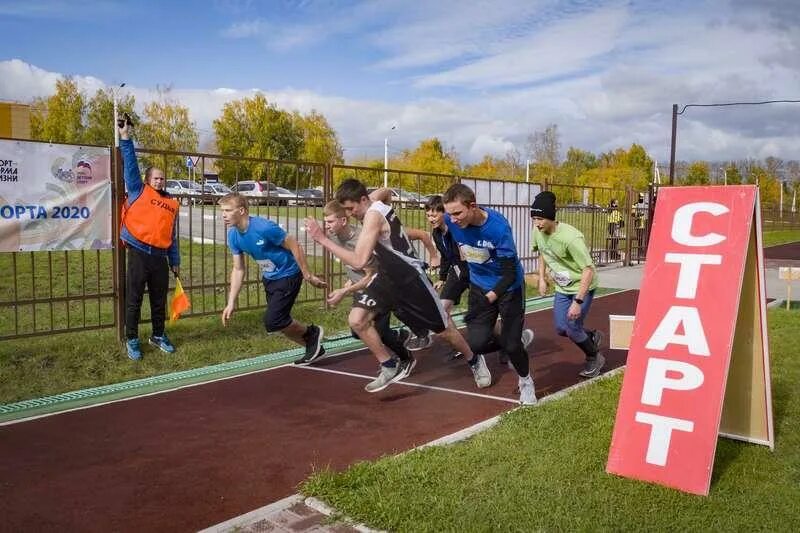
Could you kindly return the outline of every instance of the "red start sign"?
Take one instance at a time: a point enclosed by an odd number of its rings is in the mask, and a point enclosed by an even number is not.
[[[640,293],[607,468],[608,472],[661,484],[696,494],[708,494],[732,353],[736,353],[737,327],[749,327],[752,331],[755,310],[763,320],[763,280],[760,276],[760,221],[757,214],[757,189],[751,186],[685,187],[665,188],[660,191],[652,227],[644,275]],[[744,319],[739,306],[747,306],[749,318]],[[766,332],[763,327],[756,335],[764,339]],[[767,348],[759,343],[760,354]],[[768,364],[762,370],[768,374]]]

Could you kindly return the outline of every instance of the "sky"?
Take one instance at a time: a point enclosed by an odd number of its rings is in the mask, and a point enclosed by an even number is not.
[[[478,0],[440,0],[432,1],[216,0],[209,2],[86,0],[0,0],[0,99],[22,102],[52,94],[58,77],[71,75],[90,96],[100,87],[120,85],[136,97],[137,106],[164,96],[157,88],[169,88],[168,97],[188,107],[204,143],[213,135],[211,124],[226,103],[261,92],[279,107],[306,113],[314,109],[324,114],[338,133],[347,160],[383,156],[385,138],[393,155],[433,136],[456,149],[463,163],[475,163],[485,155],[501,156],[514,147],[524,155],[527,136],[555,123],[561,135],[562,151],[572,146],[597,153],[639,143],[662,165],[669,161],[672,104],[800,100],[800,11],[795,0],[632,1]],[[678,118],[677,159],[715,161],[773,156],[800,160],[800,103],[751,106],[687,108]]]

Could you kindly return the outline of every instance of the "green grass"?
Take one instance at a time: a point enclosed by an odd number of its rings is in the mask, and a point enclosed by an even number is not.
[[[117,341],[113,329],[0,341],[0,404],[35,398],[75,390],[207,366],[279,351],[297,346],[279,334],[266,334],[261,321],[263,311],[248,311],[237,311],[228,327],[224,328],[218,315],[179,320],[175,325],[167,324],[167,333],[178,349],[174,356],[168,356],[145,344],[143,360],[135,363],[126,358],[122,344]],[[349,307],[343,304],[329,311],[323,311],[320,303],[297,304],[293,316],[302,322],[313,322],[324,326],[329,333],[342,330],[346,324],[346,317]],[[140,338],[145,339],[150,335],[150,327],[148,323],[140,325]]]
[[[719,438],[710,496],[700,497],[604,473],[622,377],[604,380],[560,400],[533,409],[517,410],[504,416],[499,425],[459,444],[412,451],[406,454],[358,464],[339,474],[328,470],[316,473],[300,488],[304,494],[321,498],[345,515],[376,528],[398,532],[409,531],[792,531],[800,530],[800,398],[797,386],[800,376],[796,347],[800,342],[800,318],[796,313],[776,309],[769,312],[776,446],[774,453],[765,447]]]
[[[768,230],[763,232],[763,245],[766,247],[795,242],[800,241],[800,229],[793,230]]]

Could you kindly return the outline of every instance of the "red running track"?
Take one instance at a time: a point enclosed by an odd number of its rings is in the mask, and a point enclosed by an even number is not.
[[[374,358],[363,351],[320,361],[314,368],[287,366],[225,380],[0,427],[0,528],[4,531],[60,530],[101,531],[192,531],[216,524],[290,495],[313,470],[325,468],[341,469],[356,462],[399,452],[452,433],[514,408],[516,375],[492,355],[487,358],[495,380],[492,387],[478,391],[463,360],[445,362],[444,348],[435,346],[419,354],[417,367],[411,377],[375,395],[364,392],[363,387],[378,371]],[[554,334],[550,309],[527,315],[526,322],[537,334],[530,352],[539,398],[577,383],[583,356],[571,342]],[[638,292],[629,291],[595,299],[587,326],[607,331],[609,314],[634,314]],[[626,352],[607,350],[608,370],[624,364]],[[363,378],[329,371],[363,374]]]

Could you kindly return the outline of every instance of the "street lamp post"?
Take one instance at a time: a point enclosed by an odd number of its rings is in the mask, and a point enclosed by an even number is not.
[[[672,113],[672,127],[671,146],[670,161],[669,184],[674,185],[675,154],[676,144],[677,123],[678,115],[682,114],[690,107],[722,107],[748,105],[760,105],[776,103],[800,103],[800,100],[768,100],[770,101],[747,102],[713,103],[715,104],[688,104],[684,105],[682,110],[678,111],[679,104],[673,104]]]
[[[385,138],[384,147],[384,188],[388,187],[388,144],[389,138],[388,133]],[[397,126],[393,125],[390,131],[394,131]]]
[[[118,87],[112,88],[113,108],[113,120],[114,142],[114,146],[117,147],[119,146],[119,135],[117,122],[118,120],[118,90],[124,87],[126,83],[122,82]]]

